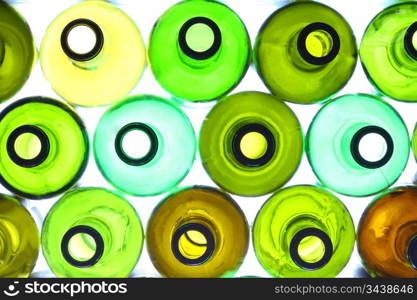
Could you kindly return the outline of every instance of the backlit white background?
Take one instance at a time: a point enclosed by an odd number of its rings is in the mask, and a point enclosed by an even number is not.
[[[25,17],[33,32],[38,49],[47,26],[63,10],[81,1],[67,0],[10,0],[6,2],[11,4]],[[332,7],[344,16],[353,28],[358,44],[367,25],[378,12],[397,1],[371,0],[324,0],[319,1]],[[126,12],[137,24],[147,45],[153,24],[163,12],[178,1],[168,0],[120,0],[112,2]],[[254,0],[225,0],[224,3],[228,5],[242,18],[251,36],[252,44],[260,27],[269,15],[290,1]],[[30,78],[21,91],[11,99],[0,105],[1,109],[13,102],[24,97],[40,95],[59,99],[43,76],[38,61]],[[359,61],[351,81],[337,94],[356,93],[376,93],[364,73]],[[167,195],[143,198],[126,196],[137,210],[145,230],[151,212],[158,202]],[[98,171],[91,150],[88,168],[77,185],[81,186],[94,186],[112,188]],[[253,276],[270,277],[257,261],[251,242],[249,251],[236,276]],[[144,93],[170,97],[156,82],[148,66],[137,87],[132,91],[131,95]],[[259,209],[270,195],[252,198],[233,196],[244,212],[251,227]],[[191,171],[180,186],[187,186],[197,184],[215,186],[203,169],[198,153]],[[365,208],[374,197],[353,198],[335,194],[342,200],[349,210],[356,226]],[[187,104],[184,109],[194,126],[197,135],[203,119],[215,102],[199,104]],[[387,100],[398,110],[406,122],[411,136],[417,117],[417,104]],[[232,93],[251,90],[268,92],[252,65],[243,80]],[[86,124],[88,129],[91,143],[95,127],[100,116],[109,107],[89,108],[77,108],[76,109]],[[286,185],[305,184],[319,184],[312,171],[304,154],[302,162],[296,174]],[[50,199],[25,202],[37,221],[40,229],[47,212],[59,197]],[[289,104],[297,115],[302,125],[305,134],[309,124],[321,105],[305,105]],[[156,277],[160,276],[151,263],[145,245],[141,257],[132,275],[142,277]],[[339,277],[360,277],[365,276],[355,247],[354,253],[344,270],[340,273]],[[414,158],[410,154],[409,163],[405,171],[395,185],[411,184],[414,180],[416,165]],[[53,276],[50,271],[41,252],[33,275],[38,277]],[[1,187],[0,192],[9,193]]]

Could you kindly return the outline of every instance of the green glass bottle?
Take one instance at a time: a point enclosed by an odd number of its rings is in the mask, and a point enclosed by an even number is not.
[[[59,277],[74,277],[78,278],[95,277],[127,277],[136,265],[141,253],[144,237],[141,222],[135,210],[129,202],[116,193],[100,188],[80,188],[68,192],[56,202],[49,212],[45,220],[42,231],[42,243],[43,253],[51,270]]]
[[[408,2],[394,5],[387,8],[380,12],[369,24],[363,36],[360,47],[360,55],[362,64],[369,79],[380,92],[394,99],[404,101],[417,101],[417,42],[416,38],[417,24],[415,16],[417,9],[417,3]]]
[[[256,39],[254,51],[254,59],[256,68],[260,76],[271,92],[281,99],[295,103],[308,104],[325,100],[342,88],[350,78],[356,65],[357,57],[357,48],[355,38],[349,25],[341,15],[329,7],[313,1],[301,1],[290,4],[279,9],[265,21]]]
[[[29,77],[37,56],[35,43],[30,29],[23,17],[11,6],[4,1],[0,1],[0,101],[7,100],[20,90]]]
[[[149,58],[151,67],[155,77],[162,87],[176,97],[191,101],[209,101],[226,94],[238,84],[246,72],[249,66],[251,49],[249,36],[243,23],[237,15],[228,7],[218,1],[194,0],[189,0],[178,3],[165,12],[156,23],[151,34],[149,48]]]
[[[377,197],[366,209],[361,218],[358,229],[358,250],[364,265],[371,276],[376,277],[417,278],[417,186],[407,186],[392,189]]]
[[[269,199],[265,203],[257,215],[253,229],[253,240],[255,252],[259,261],[268,273],[275,277],[334,277],[342,270],[349,260],[355,243],[355,231],[352,219],[348,211],[341,201],[327,191],[317,187],[305,185],[299,185],[280,190]]]
[[[307,136],[306,149],[309,161],[316,175],[324,185],[339,193],[352,196],[364,196],[376,193],[386,188],[395,182],[403,171],[408,161],[410,145],[409,141],[408,130],[401,117],[388,103],[379,98],[370,95],[360,94],[352,94],[339,97],[322,107],[315,117],[309,128]]]
[[[62,12],[49,26],[43,39],[41,47],[40,56],[41,65],[45,76],[50,82],[54,90],[63,98],[70,103],[76,105],[89,106],[104,105],[122,99],[135,87],[144,70],[146,61],[146,53],[142,37],[134,21],[120,9],[106,1],[92,0],[79,3]]]
[[[196,149],[196,139],[192,125],[186,115],[175,105],[165,99],[150,95],[132,96],[109,109],[102,117],[96,129],[94,140],[94,150],[96,161],[102,173],[115,187],[133,195],[148,196],[163,193],[173,188],[186,176],[194,161]]]
[[[14,193],[32,199],[37,199],[51,197],[60,193],[74,185],[84,171],[88,160],[88,136],[83,123],[74,110],[61,102],[49,98],[39,97],[31,97],[14,102],[3,110],[0,114],[0,165],[0,182],[8,189]]]
[[[21,203],[16,199],[0,193],[0,278],[14,278],[29,277],[35,265],[38,256],[40,244],[38,229],[31,215]]]
[[[246,254],[249,241],[249,231],[247,222],[243,213],[235,202],[226,194],[216,189],[200,186],[196,186],[192,188],[187,188],[170,195],[156,207],[149,221],[147,229],[147,246],[149,254],[154,265],[161,274],[166,277],[198,277],[231,277],[237,270]]]
[[[221,101],[210,111],[203,124],[200,134],[200,152],[203,164],[210,177],[220,186],[231,193],[247,196],[255,196],[269,193],[284,185],[292,176],[299,165],[303,151],[303,137],[301,127],[295,115],[288,106],[271,95],[259,92],[243,92],[226,97]]]

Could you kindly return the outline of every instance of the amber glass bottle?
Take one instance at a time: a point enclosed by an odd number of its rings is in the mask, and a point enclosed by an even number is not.
[[[358,250],[364,265],[372,277],[398,277],[403,278],[408,277],[417,278],[417,186],[396,188],[391,190],[379,197],[368,206],[361,219],[358,230]]]

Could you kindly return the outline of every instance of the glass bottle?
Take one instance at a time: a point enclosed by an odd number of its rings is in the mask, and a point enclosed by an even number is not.
[[[135,195],[146,196],[163,193],[173,188],[186,176],[194,161],[196,148],[196,140],[193,128],[188,118],[180,108],[165,99],[149,95],[141,95],[128,98],[112,107],[102,116],[96,129],[94,140],[94,149],[96,161],[102,173],[111,184],[127,193]]]
[[[105,105],[119,100],[126,96],[136,85],[144,70],[146,61],[146,51],[140,32],[133,20],[121,10],[107,1],[92,0],[79,3],[62,12],[49,26],[43,39],[40,54],[41,65],[45,76],[49,81],[54,89],[60,96],[73,105],[90,106]]]
[[[363,214],[359,223],[357,236],[358,246],[358,251],[366,268],[371,276],[376,277],[417,278],[417,188],[414,186],[405,186],[392,189],[378,196],[367,208]]]
[[[275,277],[299,277],[303,278],[316,277],[334,277],[342,270],[349,260],[355,243],[355,231],[352,219],[348,211],[341,201],[326,190],[314,186],[302,185],[297,185],[280,190],[268,199],[258,213],[253,228],[253,240],[255,252],[259,261],[268,273]]]
[[[45,220],[42,231],[42,243],[43,253],[51,270],[59,277],[74,277],[79,278],[96,277],[127,277],[136,265],[141,253],[144,236],[140,219],[135,210],[128,201],[116,193],[100,188],[79,188],[66,193],[54,205],[49,212]]]
[[[341,15],[331,8],[323,4],[311,1],[302,1],[287,5],[277,10],[266,20],[257,36],[254,51],[254,62],[260,77],[271,92],[281,99],[295,103],[308,104],[324,101],[341,89],[351,77],[356,65],[357,57],[357,48],[355,38],[349,25]]]
[[[391,6],[378,13],[369,24],[363,36],[360,47],[360,56],[362,64],[369,79],[380,92],[394,99],[404,101],[417,101],[417,44],[416,39],[417,23],[415,19],[415,15],[417,11],[417,4],[412,2],[407,2]]]
[[[306,145],[307,156],[315,174],[323,184],[339,193],[352,196],[367,196],[378,192],[388,187],[396,181],[403,171],[408,161],[410,147],[408,131],[401,117],[390,104],[377,97],[364,94],[350,94],[336,98],[322,107],[313,120],[308,131]]]
[[[153,264],[164,277],[231,277],[237,270],[246,254],[249,241],[249,231],[247,222],[243,213],[230,196],[216,189],[202,186],[182,189],[170,195],[156,207],[149,221],[147,229],[147,248]]]
[[[59,101],[44,97],[29,97],[12,103],[0,113],[0,151],[1,155],[0,160],[0,181],[7,189],[21,196],[33,199],[37,199],[51,197],[61,193],[75,184],[84,172],[88,159],[89,150],[87,133],[84,124],[72,108]]]
[[[149,55],[150,65],[155,77],[162,87],[177,98],[192,101],[209,101],[226,94],[236,86],[243,77],[249,67],[251,48],[249,36],[245,26],[236,13],[225,5],[217,1],[195,0],[187,0],[174,5],[162,15],[156,23],[151,34],[149,48]]]
[[[220,186],[231,193],[247,196],[253,196],[267,194],[277,189],[283,185],[292,177],[299,165],[303,151],[303,134],[297,118],[290,108],[283,102],[271,95],[259,92],[242,92],[227,97],[220,101],[207,115],[200,132],[200,152],[203,164],[210,177]]]

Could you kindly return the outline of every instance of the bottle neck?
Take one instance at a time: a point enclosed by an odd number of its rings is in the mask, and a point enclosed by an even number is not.
[[[86,218],[82,218],[70,227],[64,234],[61,240],[61,252],[66,262],[75,267],[80,268],[87,268],[96,265],[104,255],[108,247],[109,249],[112,239],[111,232],[105,223],[98,219],[91,217]]]
[[[413,268],[417,270],[417,222],[413,221],[405,224],[400,227],[397,232],[395,240],[395,246],[396,256],[400,258],[403,262],[409,265]]]
[[[327,232],[327,229],[322,223],[315,219],[310,217],[302,217],[295,220],[287,227],[286,237],[287,249],[289,249],[290,257],[297,266],[305,270],[315,270],[325,267],[330,260],[333,254],[333,244]]]
[[[327,24],[319,22],[313,23],[306,26],[299,31],[291,38],[289,50],[289,55],[292,61],[297,67],[306,71],[313,71],[321,69],[333,61],[338,55],[340,48],[340,39],[338,34],[333,27]]]
[[[204,17],[195,17],[186,21],[179,30],[177,49],[180,57],[183,62],[193,68],[203,68],[210,64],[218,58],[220,54],[222,46],[222,35],[219,26],[211,19]]]
[[[212,228],[211,224],[202,220],[198,220],[189,220],[176,227],[171,240],[171,250],[176,259],[183,264],[189,266],[197,266],[205,263],[212,258],[216,249],[216,237]]]
[[[414,75],[417,68],[417,33],[416,35],[417,27],[417,21],[411,25],[398,33],[395,38],[392,44],[392,56],[394,60],[395,64],[392,64],[402,73],[407,75],[407,71],[411,71],[410,75]]]
[[[88,19],[76,19],[66,25],[61,34],[61,47],[64,53],[72,62],[77,67],[88,70],[95,69],[102,62],[104,50],[104,35],[100,26],[93,21]]]
[[[389,162],[393,154],[394,148],[393,140],[390,134],[383,128],[378,126],[370,125],[364,122],[365,123],[360,123],[354,124],[342,131],[343,133],[340,140],[340,146],[341,152],[345,161],[350,167],[355,168],[359,167],[369,169],[376,169],[382,167]]]

